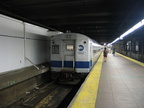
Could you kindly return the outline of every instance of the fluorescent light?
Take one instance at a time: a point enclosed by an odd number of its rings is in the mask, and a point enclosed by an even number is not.
[[[116,39],[111,43],[109,44],[112,44],[116,42],[121,39],[122,39],[126,36],[134,31],[139,28],[143,26],[144,24],[144,19],[142,20],[135,25],[127,31],[120,36],[120,37]]]
[[[112,42],[112,44],[118,41],[120,38],[118,38],[116,39]]]
[[[120,39],[122,39],[126,36],[131,33],[135,30],[139,28],[144,25],[144,19],[142,20],[131,28],[120,36]]]
[[[106,45],[106,43],[103,44]]]
[[[110,47],[113,45],[110,43],[109,42],[107,46]]]
[[[63,34],[63,32],[58,32],[58,34]]]

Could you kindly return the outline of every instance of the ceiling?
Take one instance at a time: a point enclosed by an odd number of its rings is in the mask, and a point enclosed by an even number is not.
[[[0,13],[4,14],[30,22],[41,25],[42,25],[52,29],[50,30],[59,30],[63,32],[69,31],[72,32],[81,33],[86,35],[93,39],[102,44],[111,42],[116,38],[126,31],[131,27],[137,23],[144,18],[144,0],[1,0],[0,5]]]

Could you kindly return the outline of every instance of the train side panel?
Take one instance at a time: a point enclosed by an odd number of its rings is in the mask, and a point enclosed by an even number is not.
[[[52,61],[50,61],[51,67],[51,71],[53,72],[57,72],[61,71],[62,63],[61,51],[60,53],[61,49],[60,51],[61,47],[61,44],[60,46],[61,42],[61,37],[59,36],[54,36],[56,37],[52,37],[51,40],[51,56],[50,60]],[[57,41],[58,40],[60,41]]]
[[[75,66],[76,64],[75,69],[77,73],[88,73],[92,65],[92,59],[90,53],[90,42],[89,38],[85,37],[86,36],[82,36],[80,37],[79,35],[77,40],[76,47],[76,59]]]

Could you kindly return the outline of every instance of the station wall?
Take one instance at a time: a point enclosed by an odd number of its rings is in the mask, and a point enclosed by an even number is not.
[[[50,51],[49,50],[49,42],[51,34],[49,31],[48,33],[48,29],[44,28],[31,24],[25,22],[9,17],[2,15],[0,15],[0,74],[14,70],[30,66],[32,66],[32,61],[35,65],[47,62],[49,62]],[[31,62],[30,62],[26,59],[28,58]],[[54,31],[52,34],[53,35],[54,35]]]

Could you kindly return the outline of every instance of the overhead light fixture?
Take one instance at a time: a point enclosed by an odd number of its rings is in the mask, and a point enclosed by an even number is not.
[[[122,39],[126,36],[134,31],[144,25],[144,19],[142,20],[131,28],[120,36],[120,39]]]
[[[112,44],[120,40],[120,38],[118,38],[116,39],[112,42]]]
[[[58,32],[58,34],[63,34],[63,32]]]
[[[144,24],[144,19],[142,20],[135,25],[127,31],[120,36],[120,37],[116,39],[111,43],[109,44],[112,44],[116,42],[121,39],[123,39],[123,38],[131,33],[137,29],[143,26]]]

